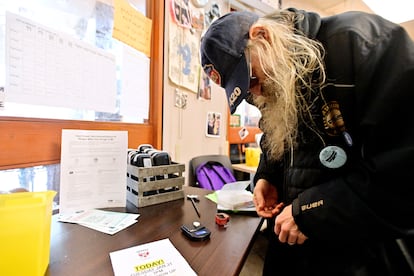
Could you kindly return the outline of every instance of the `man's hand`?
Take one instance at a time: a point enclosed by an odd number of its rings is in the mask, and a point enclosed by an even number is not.
[[[275,186],[271,185],[269,182],[263,179],[258,180],[254,189],[254,202],[256,209],[257,214],[262,217],[266,218],[270,218],[278,214],[283,206],[283,203],[277,203],[278,199],[278,194]]]
[[[290,245],[299,244],[303,244],[306,239],[308,239],[299,229],[293,218],[292,213],[292,205],[287,205],[283,210],[276,218],[275,223],[274,232],[278,235],[280,242],[284,243],[286,242]]]

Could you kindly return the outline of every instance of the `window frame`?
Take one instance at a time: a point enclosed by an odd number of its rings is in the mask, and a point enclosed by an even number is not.
[[[138,124],[118,122],[99,122],[70,120],[27,118],[0,116],[0,170],[52,164],[60,163],[61,139],[61,129],[115,130],[128,130],[128,148],[136,148],[139,144],[150,143],[156,148],[161,148],[162,144],[162,105],[163,83],[163,52],[164,18],[164,1],[160,0],[148,0],[146,5],[148,17],[152,20],[151,58],[150,67],[150,86],[149,109],[148,121],[142,124]]]

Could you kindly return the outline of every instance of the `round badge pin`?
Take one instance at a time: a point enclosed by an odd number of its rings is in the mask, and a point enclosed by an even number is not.
[[[326,167],[335,169],[338,168],[342,167],[346,162],[347,158],[345,151],[341,148],[337,146],[328,146],[324,148],[323,148],[319,154],[319,158],[322,164]]]

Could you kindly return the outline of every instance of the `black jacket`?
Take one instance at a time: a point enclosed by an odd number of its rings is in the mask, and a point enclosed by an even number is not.
[[[301,231],[310,238],[304,245],[311,251],[334,257],[338,250],[347,256],[356,250],[362,253],[343,261],[345,266],[355,266],[348,275],[355,275],[360,263],[365,263],[365,257],[371,253],[375,255],[379,244],[394,242],[396,238],[408,238],[414,236],[414,111],[414,43],[401,27],[377,16],[358,12],[350,12],[321,19],[317,14],[293,10],[304,14],[305,19],[297,24],[298,30],[307,36],[322,42],[324,47],[327,78],[327,86],[319,91],[323,95],[316,95],[318,103],[312,113],[317,125],[318,135],[301,123],[299,127],[299,147],[293,152],[287,152],[283,162],[271,162],[267,159],[265,147],[255,178],[255,182],[262,177],[277,186],[281,201],[292,205],[294,218]],[[319,156],[322,149],[331,145],[338,146],[346,152],[347,161],[341,168],[329,168],[321,164]],[[334,128],[330,125],[326,106],[330,106],[342,116],[344,125]]]

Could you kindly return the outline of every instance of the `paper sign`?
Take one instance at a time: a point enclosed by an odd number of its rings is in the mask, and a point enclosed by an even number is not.
[[[112,36],[117,39],[138,50],[142,52],[150,58],[151,39],[152,27],[152,21],[141,13],[133,8],[127,1],[123,0],[114,0],[114,24]]]
[[[82,211],[95,208],[118,207],[125,207],[126,203],[126,186],[128,134],[127,131],[74,130],[69,130],[63,129],[62,134],[61,159],[60,206],[60,213]]]
[[[115,276],[127,276],[174,275],[184,275],[193,276],[197,275],[177,249],[174,246],[169,239],[165,239],[156,241],[125,249],[109,253]]]

